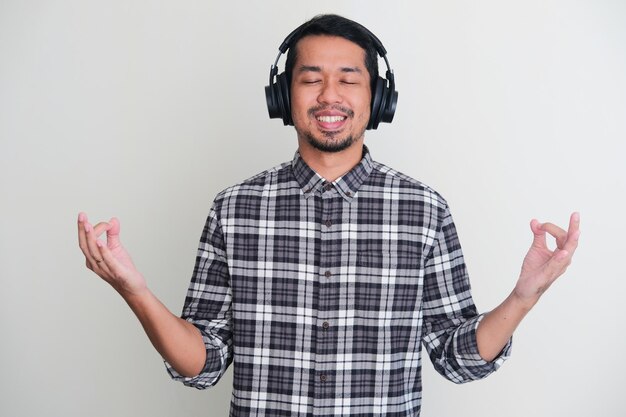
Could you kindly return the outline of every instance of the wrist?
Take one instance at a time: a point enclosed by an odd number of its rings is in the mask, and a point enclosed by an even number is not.
[[[539,300],[540,294],[533,296],[522,294],[516,287],[508,297],[514,308],[524,311],[526,313],[532,309],[536,304]]]
[[[127,303],[132,309],[135,306],[140,306],[153,297],[153,295],[146,285],[140,288],[115,288],[120,295]]]

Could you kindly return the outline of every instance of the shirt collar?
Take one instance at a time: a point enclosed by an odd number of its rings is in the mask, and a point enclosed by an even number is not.
[[[340,195],[349,202],[353,199],[360,187],[370,175],[373,169],[373,162],[368,148],[364,144],[363,149],[363,154],[360,162],[348,172],[334,181],[332,183]],[[302,191],[305,198],[307,198],[318,191],[323,192],[323,187],[327,186],[327,181],[307,165],[301,157],[297,150],[291,163],[292,171]]]

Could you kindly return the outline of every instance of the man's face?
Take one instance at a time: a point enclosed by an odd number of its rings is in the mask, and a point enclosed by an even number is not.
[[[325,152],[339,152],[362,140],[370,115],[371,92],[369,74],[365,66],[365,51],[358,45],[342,37],[317,35],[302,38],[297,44],[297,58],[293,69],[291,88],[291,105],[293,122],[301,145],[306,144]]]

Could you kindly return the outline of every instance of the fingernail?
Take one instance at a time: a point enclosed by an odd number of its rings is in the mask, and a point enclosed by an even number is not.
[[[96,243],[99,248],[100,248],[104,247],[104,243],[101,240],[97,240]]]
[[[85,232],[89,233],[92,229],[92,227],[89,223],[85,223],[84,226]]]
[[[78,215],[78,221],[80,222],[84,221],[84,213],[80,212]]]

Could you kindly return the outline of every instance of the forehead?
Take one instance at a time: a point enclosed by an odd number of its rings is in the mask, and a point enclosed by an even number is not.
[[[319,66],[325,69],[332,69],[336,67],[343,67],[350,66],[365,69],[365,50],[355,43],[342,37],[323,35],[309,35],[299,40],[296,45],[296,59],[295,63],[296,67],[303,65]]]

